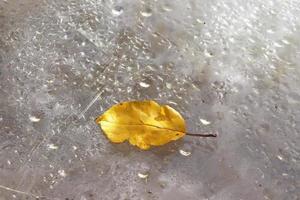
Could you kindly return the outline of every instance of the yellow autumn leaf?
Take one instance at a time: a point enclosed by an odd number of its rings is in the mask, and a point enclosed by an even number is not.
[[[185,122],[182,116],[174,109],[166,105],[160,105],[154,101],[133,101],[129,102],[124,102],[113,106],[95,120],[97,124],[99,124],[109,140],[115,143],[120,143],[128,140],[133,145],[145,150],[150,148],[150,146],[158,146],[163,145],[171,141],[176,140],[184,136],[186,132]]]

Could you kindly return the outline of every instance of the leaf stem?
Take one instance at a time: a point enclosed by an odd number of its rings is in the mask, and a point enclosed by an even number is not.
[[[187,136],[202,137],[217,137],[217,134],[215,133],[204,134],[200,134],[186,133]]]
[[[147,126],[156,128],[161,129],[177,132],[184,133],[188,136],[201,137],[217,137],[217,134],[215,133],[202,134],[200,133],[201,134],[196,134],[185,132],[184,132],[177,130],[168,128],[160,127],[155,125],[147,124],[121,124],[108,121],[102,121],[105,122],[110,123],[122,126]],[[95,119],[96,123],[100,124],[99,123],[101,120],[101,118],[99,117]]]

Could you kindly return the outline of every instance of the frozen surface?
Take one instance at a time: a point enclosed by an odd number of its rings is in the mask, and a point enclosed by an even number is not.
[[[0,0],[0,200],[23,199],[76,200],[170,200],[194,199],[227,200],[241,199],[246,200],[300,200],[300,22],[300,0],[157,0],[151,1],[129,0],[125,1],[91,0]],[[109,142],[94,122],[95,117],[119,101],[153,99],[161,103],[170,105],[180,111],[186,119],[189,132],[198,133],[217,131],[220,136],[216,139],[208,139],[189,137],[149,151],[141,151],[125,143],[116,145]]]

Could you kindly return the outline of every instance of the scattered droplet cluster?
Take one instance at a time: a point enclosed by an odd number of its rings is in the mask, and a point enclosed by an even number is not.
[[[45,0],[41,1],[27,0],[21,1],[0,1],[0,184],[22,192],[0,188],[0,196],[7,200],[46,195],[50,199],[172,199],[176,197],[182,199],[238,199],[246,196],[250,199],[299,199],[299,176],[300,89],[300,39],[300,2],[296,0],[268,0],[264,1],[224,0],[210,1],[202,0],[124,1],[74,0]],[[112,145],[103,135],[93,120],[112,105],[122,101],[152,99],[164,104],[168,104],[180,111],[185,118],[190,133],[219,132],[218,139],[187,138],[143,153],[126,144]]]

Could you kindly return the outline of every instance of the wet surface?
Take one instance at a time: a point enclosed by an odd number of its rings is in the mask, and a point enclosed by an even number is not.
[[[299,199],[300,175],[300,86],[300,2],[295,0],[246,1],[241,0],[185,1],[116,1],[84,0],[75,1],[43,0],[6,1],[0,0],[0,196],[0,200],[13,199],[60,199],[64,200],[117,199],[209,199],[213,200],[240,199],[280,199],[294,200]],[[217,139],[188,137],[148,151],[142,151],[127,144],[110,144],[93,120],[112,105],[121,101],[153,99],[163,104],[168,104],[180,111],[186,120],[189,132],[198,133],[216,131],[220,134]]]

